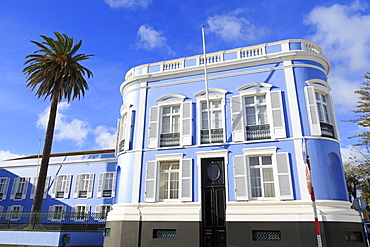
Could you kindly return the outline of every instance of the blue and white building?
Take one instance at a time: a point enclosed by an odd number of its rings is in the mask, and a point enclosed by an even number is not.
[[[316,246],[316,235],[311,197],[307,189],[306,170],[302,144],[306,141],[310,158],[323,246],[365,246],[363,230],[359,216],[348,201],[339,145],[340,141],[332,99],[330,95],[331,87],[327,82],[330,64],[317,44],[302,39],[295,39],[270,43],[207,54],[206,59],[201,55],[137,66],[128,71],[120,89],[123,99],[118,126],[117,143],[117,187],[115,203],[106,220],[110,235],[105,237],[104,247],[131,246]],[[204,67],[205,59],[207,66],[208,90],[206,90]]]
[[[85,213],[94,212],[98,216],[100,221],[105,221],[105,215],[109,212],[114,201],[116,189],[116,171],[117,161],[114,150],[107,150],[53,154],[50,159],[47,180],[44,193],[44,199],[42,211],[47,212],[52,212],[44,223],[50,223],[64,221],[64,212],[74,212],[82,217],[71,217],[68,221],[77,223],[86,220],[83,218]],[[21,222],[23,213],[30,212],[32,208],[39,167],[41,159],[37,156],[26,157],[0,162],[0,210],[1,214],[0,223],[10,222],[14,223]]]

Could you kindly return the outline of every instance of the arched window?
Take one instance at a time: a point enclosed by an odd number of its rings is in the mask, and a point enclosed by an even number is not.
[[[157,99],[158,105],[150,107],[148,148],[166,147],[177,146],[192,145],[192,102],[184,102],[185,96],[178,94],[170,94]]]
[[[253,140],[269,139],[286,138],[286,133],[282,97],[281,91],[271,91],[272,85],[267,83],[259,82],[246,84],[238,89],[237,90],[241,95],[231,97],[232,126],[233,142],[239,142]]]
[[[318,136],[331,138],[335,139],[339,139],[337,128],[336,119],[333,106],[332,99],[329,93],[331,89],[328,83],[319,79],[315,79],[305,82],[309,85],[304,88],[305,92],[309,123],[310,123],[310,131],[312,136]]]

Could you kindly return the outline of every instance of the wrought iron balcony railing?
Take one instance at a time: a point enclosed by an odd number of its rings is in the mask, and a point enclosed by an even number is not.
[[[58,211],[45,211],[37,213],[26,211],[18,212],[20,211],[12,211],[8,212],[0,212],[0,229],[34,229],[57,230],[104,230],[105,226],[107,213],[88,213],[80,212]],[[31,217],[34,224],[29,224]]]
[[[335,139],[334,128],[332,125],[324,122],[320,122],[321,131],[322,135],[320,136],[325,137],[326,137]]]
[[[265,139],[269,139],[271,138],[270,129],[270,125],[268,124],[264,124],[262,125],[254,125],[246,126],[247,140],[256,140]]]
[[[223,129],[221,128],[217,129],[211,129],[211,137],[212,143],[223,143]],[[209,130],[201,130],[201,144],[205,144],[210,143],[209,139]]]
[[[178,132],[174,133],[169,133],[161,134],[160,137],[160,147],[166,147],[175,146],[179,146],[180,144],[180,133]]]

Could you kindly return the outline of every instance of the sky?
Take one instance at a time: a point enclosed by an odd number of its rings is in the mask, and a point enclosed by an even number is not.
[[[351,146],[356,140],[346,138],[360,133],[364,130],[351,123],[342,121],[356,118],[352,111],[358,98],[352,93],[364,83],[363,75],[370,70],[370,3],[365,0],[350,1],[330,0],[230,0],[226,1],[216,0],[181,1],[167,0],[17,0],[0,0],[0,161],[17,157],[37,154],[42,151],[50,101],[36,96],[26,85],[26,76],[22,73],[26,56],[38,49],[30,40],[41,42],[40,34],[54,38],[54,31],[66,34],[84,42],[79,52],[94,55],[91,59],[80,63],[94,72],[93,78],[87,79],[89,89],[81,100],[75,100],[68,104],[63,101],[59,106],[52,153],[57,153],[114,148],[116,127],[122,100],[119,89],[127,71],[133,67],[143,64],[202,54],[201,26],[206,27],[207,53],[288,39],[307,39],[321,45],[324,55],[330,59],[332,67],[329,76],[341,138],[342,152],[345,162],[351,154]]]

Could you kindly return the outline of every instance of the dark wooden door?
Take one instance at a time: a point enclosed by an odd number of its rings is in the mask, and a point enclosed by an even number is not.
[[[224,160],[223,158],[222,158],[201,159],[202,181],[202,229],[201,246],[206,247],[226,247],[226,237],[225,214],[226,205],[225,190]]]

